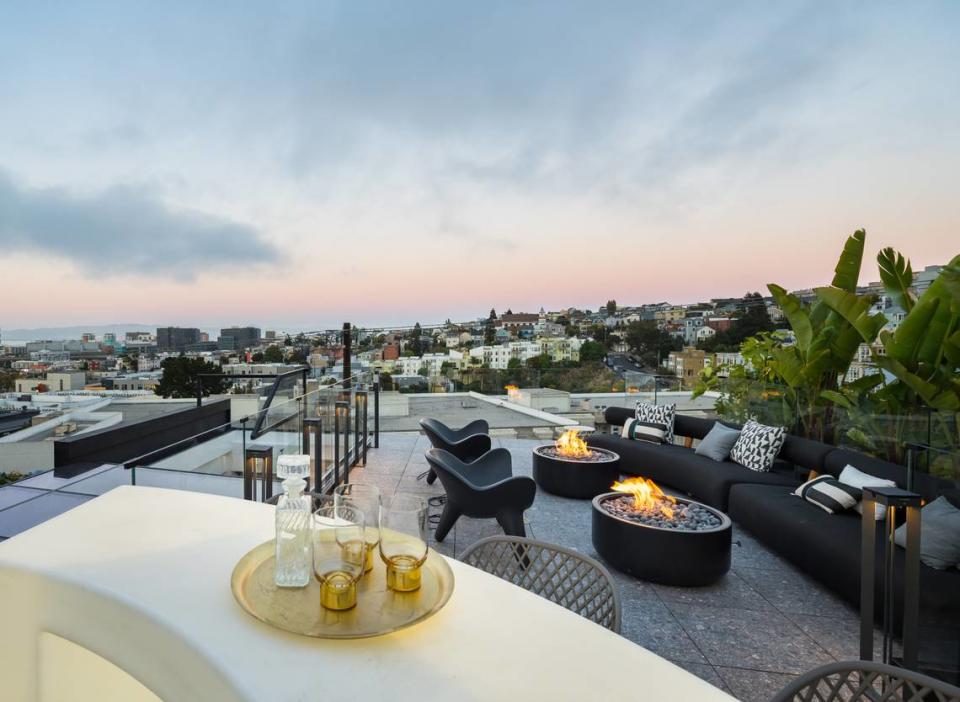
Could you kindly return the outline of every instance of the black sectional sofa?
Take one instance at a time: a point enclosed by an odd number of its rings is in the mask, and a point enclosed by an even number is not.
[[[857,607],[860,595],[860,544],[861,516],[857,513],[830,514],[791,494],[812,470],[837,476],[848,463],[864,472],[896,481],[900,487],[906,487],[906,470],[901,466],[823,443],[788,435],[772,470],[766,474],[753,471],[730,461],[719,462],[695,454],[694,449],[679,445],[659,445],[621,438],[617,435],[596,433],[587,440],[590,445],[620,453],[621,472],[645,476],[728,513],[731,518],[763,543]],[[960,664],[960,570],[939,570],[920,564],[921,621],[929,643],[936,639],[935,656],[945,668],[956,670]],[[960,506],[960,491],[955,484],[916,472],[913,489],[929,500],[943,494]],[[703,439],[715,421],[679,415],[675,419],[674,435],[681,439]],[[903,550],[895,549],[895,620],[898,627],[902,616]],[[606,422],[618,427],[635,414],[632,409],[613,407],[605,411]],[[879,619],[882,559],[877,558],[877,620]]]

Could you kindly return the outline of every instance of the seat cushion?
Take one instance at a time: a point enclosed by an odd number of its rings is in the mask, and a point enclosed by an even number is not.
[[[775,486],[739,484],[730,489],[729,516],[773,550],[856,606],[860,602],[861,516],[855,513],[830,514],[790,493],[787,489]],[[960,599],[955,594],[960,591],[960,570],[938,570],[920,564],[921,621],[941,628],[960,629]],[[894,602],[896,627],[902,624],[904,569],[904,550],[896,547],[894,557]],[[875,587],[876,616],[881,616],[883,559],[879,555],[883,546],[882,538],[878,527]]]
[[[792,467],[786,464],[768,472],[756,472],[729,461],[718,462],[696,454],[693,450],[675,445],[657,445],[645,442],[632,441],[611,435],[596,434],[588,437],[588,443],[593,446],[610,450],[620,454],[620,472],[649,478],[662,485],[667,486],[691,495],[698,500],[724,511],[728,508],[728,495],[731,485],[744,482],[795,487],[797,483],[793,476]]]

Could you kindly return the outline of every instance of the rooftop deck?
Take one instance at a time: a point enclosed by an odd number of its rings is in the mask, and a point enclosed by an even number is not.
[[[743,700],[766,701],[796,674],[832,661],[859,658],[859,613],[768,549],[735,524],[731,571],[717,584],[700,588],[682,588],[649,584],[611,570],[621,592],[623,610],[622,635],[668,659]],[[385,492],[413,492],[428,497],[444,493],[438,481],[432,487],[416,477],[428,468],[423,454],[430,445],[425,437],[414,434],[382,434],[380,448],[370,452],[368,466],[351,470],[351,481],[375,484]],[[528,536],[569,547],[596,557],[590,538],[590,502],[561,498],[539,491],[534,504],[526,513]],[[456,558],[477,539],[502,533],[495,521],[461,518],[443,544],[431,543],[440,552]],[[515,474],[531,474],[531,449],[544,441],[493,437],[493,444],[511,450]]]

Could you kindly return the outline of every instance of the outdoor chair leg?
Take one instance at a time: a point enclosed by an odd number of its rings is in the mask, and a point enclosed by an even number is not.
[[[427,484],[432,484],[437,480],[437,475],[435,471],[431,468],[430,468],[427,475],[426,480]]]
[[[526,537],[522,511],[509,511],[498,514],[496,518],[498,522],[503,529],[506,535],[513,536]]]
[[[435,532],[434,537],[437,542],[442,542],[461,514],[460,510],[456,508],[448,501],[445,505],[437,525]]]

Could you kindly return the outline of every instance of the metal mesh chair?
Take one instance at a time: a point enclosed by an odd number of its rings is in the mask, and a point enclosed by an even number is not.
[[[862,701],[879,702],[960,702],[960,688],[928,676],[898,667],[870,661],[848,661],[824,665],[799,676],[776,695],[770,702],[858,702]]]
[[[507,536],[495,536],[480,540],[469,547],[462,556],[463,562],[497,576],[529,591],[543,597],[617,633],[620,629],[621,608],[618,590],[609,572],[597,560],[569,549],[527,538]]]

